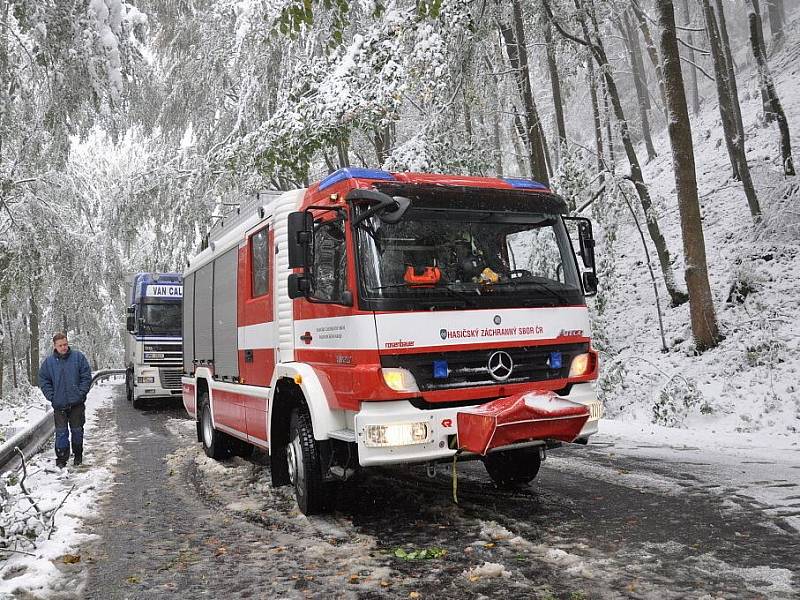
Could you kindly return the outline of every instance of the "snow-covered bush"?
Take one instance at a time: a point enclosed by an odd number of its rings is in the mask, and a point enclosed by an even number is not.
[[[730,304],[740,304],[745,302],[746,298],[761,288],[765,277],[752,262],[746,261],[738,258],[730,270],[730,277],[728,285],[728,292],[726,301]]]
[[[653,423],[670,427],[681,426],[691,409],[702,404],[707,409],[701,411],[706,412],[711,409],[703,401],[703,395],[692,380],[679,376],[672,376],[660,390],[652,407],[653,417]]]

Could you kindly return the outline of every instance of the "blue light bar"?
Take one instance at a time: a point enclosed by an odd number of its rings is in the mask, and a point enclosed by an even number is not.
[[[503,180],[510,184],[513,188],[518,189],[526,189],[545,190],[550,189],[542,183],[532,180],[528,179],[516,178],[503,178]]]
[[[561,352],[551,352],[548,362],[549,368],[554,370],[561,369],[562,365],[562,356]]]
[[[434,360],[433,363],[433,377],[436,379],[446,379],[449,375],[449,371],[448,364],[446,360]]]
[[[389,181],[395,180],[395,177],[389,172],[377,169],[370,169],[354,167],[346,167],[338,170],[332,173],[322,180],[319,185],[319,190],[322,190],[344,180],[356,178],[373,179]]]

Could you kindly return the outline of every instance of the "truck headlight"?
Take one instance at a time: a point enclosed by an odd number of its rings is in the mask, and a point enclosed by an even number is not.
[[[424,422],[407,422],[403,423],[398,423],[374,425],[367,425],[364,443],[366,447],[378,447],[401,446],[423,444],[428,441],[428,425]]]
[[[396,391],[403,392],[420,392],[413,375],[408,370],[401,368],[382,368],[381,370],[385,382],[388,387]]]
[[[588,375],[595,371],[597,366],[597,354],[593,350],[588,353],[580,354],[574,357],[570,365],[569,378],[580,377]]]

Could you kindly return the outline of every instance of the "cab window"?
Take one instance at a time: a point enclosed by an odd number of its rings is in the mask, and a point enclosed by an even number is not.
[[[268,236],[268,230],[265,228],[251,236],[250,241],[250,245],[252,272],[252,297],[257,297],[262,296],[268,293],[269,269]]]

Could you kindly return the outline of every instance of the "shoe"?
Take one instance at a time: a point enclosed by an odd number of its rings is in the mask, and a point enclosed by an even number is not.
[[[74,458],[74,466],[80,466],[82,463],[82,453],[83,449],[82,446],[75,446],[74,448],[73,446]]]
[[[69,448],[64,449],[56,449],[56,465],[58,468],[62,468],[66,467],[69,456]]]

